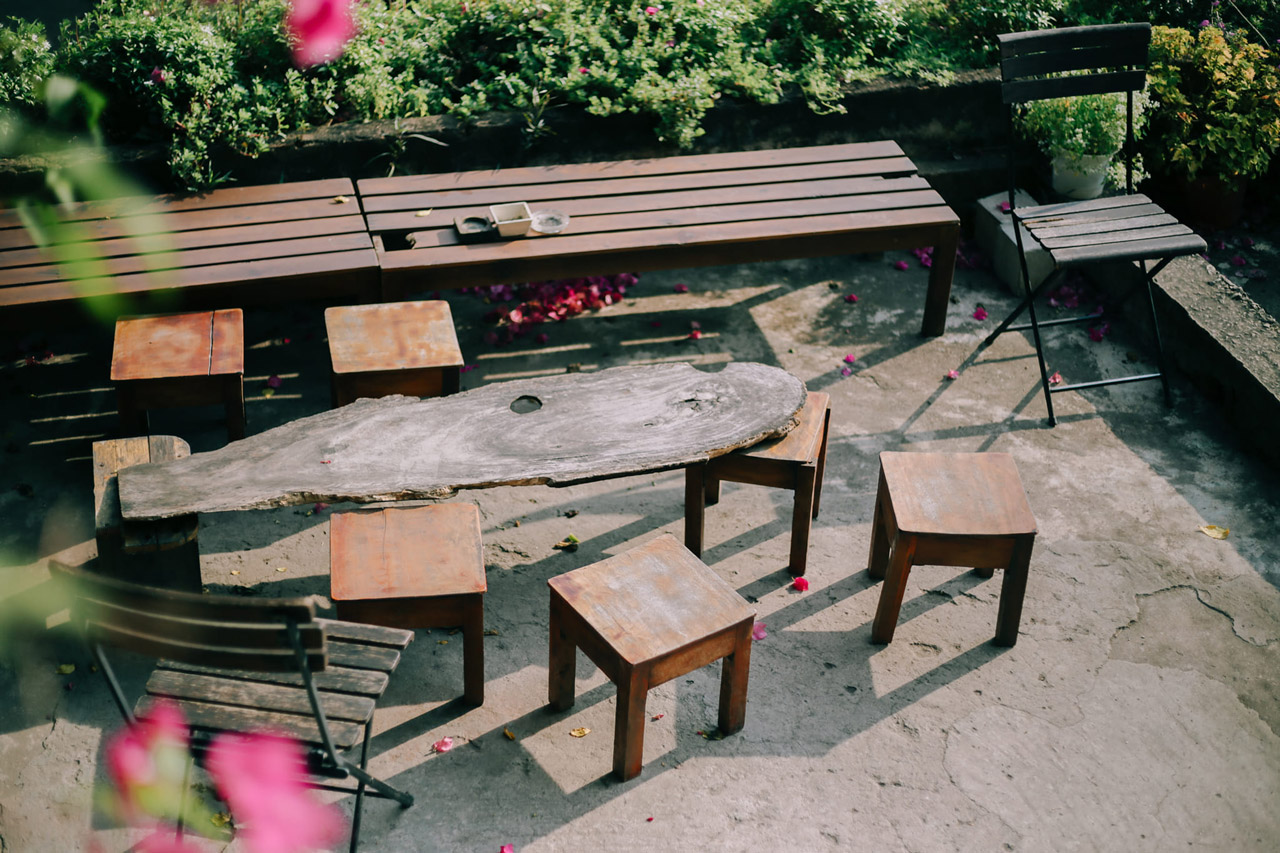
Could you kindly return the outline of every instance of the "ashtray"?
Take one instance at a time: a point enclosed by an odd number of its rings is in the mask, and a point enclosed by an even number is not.
[[[547,234],[555,234],[564,231],[568,225],[571,218],[566,213],[556,210],[534,210],[532,216],[531,229],[537,232]]]
[[[459,218],[455,217],[454,223],[460,242],[465,243],[483,242],[495,239],[498,235],[497,230],[489,219],[484,217],[472,216],[473,217]]]

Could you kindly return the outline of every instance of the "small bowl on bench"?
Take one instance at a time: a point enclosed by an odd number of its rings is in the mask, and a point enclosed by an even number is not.
[[[492,219],[501,237],[510,237],[521,236],[527,233],[532,221],[531,212],[526,202],[513,203],[494,205],[490,207]]]

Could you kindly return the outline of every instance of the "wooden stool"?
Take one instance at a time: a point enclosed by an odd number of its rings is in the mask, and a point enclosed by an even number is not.
[[[333,514],[330,520],[331,592],[340,620],[403,628],[461,627],[463,632],[464,694],[467,701],[477,706],[484,702],[483,629],[483,595],[487,589],[478,508],[471,504],[448,503],[436,505]]]
[[[810,391],[799,414],[799,424],[784,436],[714,458],[703,465],[693,465],[686,468],[686,496],[685,545],[696,555],[702,554],[705,506],[718,503],[721,480],[789,489],[795,493],[792,523],[789,570],[793,576],[804,576],[807,564],[807,552],[812,521],[818,514],[825,462],[830,414],[829,394]]]
[[[245,409],[243,389],[244,357],[243,313],[239,308],[204,312],[118,318],[116,325],[110,378],[116,384],[120,422],[124,435],[147,433],[146,409],[223,403],[226,407],[228,434],[233,441],[245,436]]]
[[[127,522],[122,519],[118,488],[118,471],[131,465],[180,459],[191,454],[188,442],[173,436],[149,436],[93,442],[95,527],[100,567],[115,578],[148,585],[200,593],[202,587],[198,545],[198,516],[192,514],[145,522]]]
[[[549,702],[558,711],[574,705],[576,653],[578,647],[618,686],[613,771],[623,782],[641,773],[647,690],[723,658],[718,727],[726,734],[740,730],[744,724],[754,610],[727,584],[669,534],[619,555],[551,579]]]
[[[325,310],[325,318],[333,369],[333,403],[335,407],[345,405],[361,397],[379,397],[394,394],[423,397],[441,396],[458,392],[463,360],[447,302],[439,300],[329,307]]]
[[[973,566],[980,576],[990,578],[997,567],[1004,571],[994,643],[1010,647],[1016,643],[1036,525],[1012,457],[1005,453],[966,453],[882,452],[878,494],[874,515],[868,571],[872,578],[885,578],[872,630],[872,642],[885,643],[892,641],[911,565]]]

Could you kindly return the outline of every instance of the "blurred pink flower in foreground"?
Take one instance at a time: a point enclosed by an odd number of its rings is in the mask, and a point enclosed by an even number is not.
[[[106,744],[105,753],[108,776],[120,795],[120,805],[126,817],[135,818],[142,812],[156,816],[176,815],[180,799],[171,792],[180,791],[188,753],[188,731],[181,712],[171,703],[157,702],[147,711],[138,715],[136,724],[116,732]]]
[[[305,757],[299,743],[278,736],[225,733],[216,737],[209,748],[207,766],[221,798],[227,803],[235,817],[239,837],[251,853],[290,853],[328,848],[344,833],[344,822],[340,811],[334,806],[320,802],[306,785],[302,769],[305,765]]]
[[[340,56],[346,44],[357,32],[351,9],[351,0],[291,0],[290,7],[286,20],[286,29],[291,39],[295,63],[303,67],[324,63]]]

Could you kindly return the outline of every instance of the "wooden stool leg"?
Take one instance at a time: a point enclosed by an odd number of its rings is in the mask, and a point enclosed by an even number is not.
[[[484,671],[483,594],[475,594],[464,611],[464,695],[467,702],[476,706],[483,705],[485,684]]]
[[[741,730],[745,723],[745,713],[751,650],[751,626],[749,622],[740,630],[734,652],[723,659],[718,726],[721,733],[728,734]]]
[[[1002,586],[997,621],[997,629],[994,643],[1003,646],[1012,646],[1016,644],[1034,539],[1033,535],[1021,536],[1016,539],[1010,565],[1005,571]]]
[[[442,388],[441,392],[442,396],[446,396],[456,393],[460,390],[460,376],[461,368],[456,366],[452,367],[444,368],[441,375],[441,380]]]
[[[721,481],[716,477],[708,472],[704,474],[705,487],[704,490],[704,505],[708,506],[717,504],[720,499],[720,493]]]
[[[883,579],[888,566],[890,543],[882,509],[881,496],[878,496],[874,509],[871,540],[868,562],[868,574],[873,579]]]
[[[792,523],[789,570],[792,576],[804,576],[807,565],[807,553],[812,523],[816,484],[816,465],[799,465],[797,471]]]
[[[895,630],[915,548],[915,537],[899,534],[895,539],[890,550],[887,570],[872,629],[872,642],[882,644],[891,643]]]
[[[550,614],[549,677],[549,702],[553,709],[560,711],[573,707],[575,695],[576,647],[565,631],[566,605],[553,595]]]
[[[821,494],[825,472],[825,466],[827,451],[827,445],[830,417],[830,408],[825,411],[820,449],[816,464],[816,470],[812,517],[816,519],[819,513]]]
[[[685,545],[696,557],[701,555],[703,544],[705,512],[705,488],[706,462],[686,466],[685,514]]]
[[[226,409],[228,437],[233,441],[243,439],[246,433],[246,417],[242,374],[236,374],[225,379],[223,392],[224,402]]]
[[[641,670],[626,666],[620,674],[618,687],[614,751],[614,773],[624,782],[640,774],[642,768],[645,719],[645,708],[647,697],[647,680]]]
[[[125,436],[147,435],[149,431],[146,411],[139,406],[136,390],[126,384],[122,383],[117,386],[117,399],[120,435]]]
[[[988,579],[992,578],[994,574],[994,568],[975,568],[973,571],[975,575],[981,578]]]

